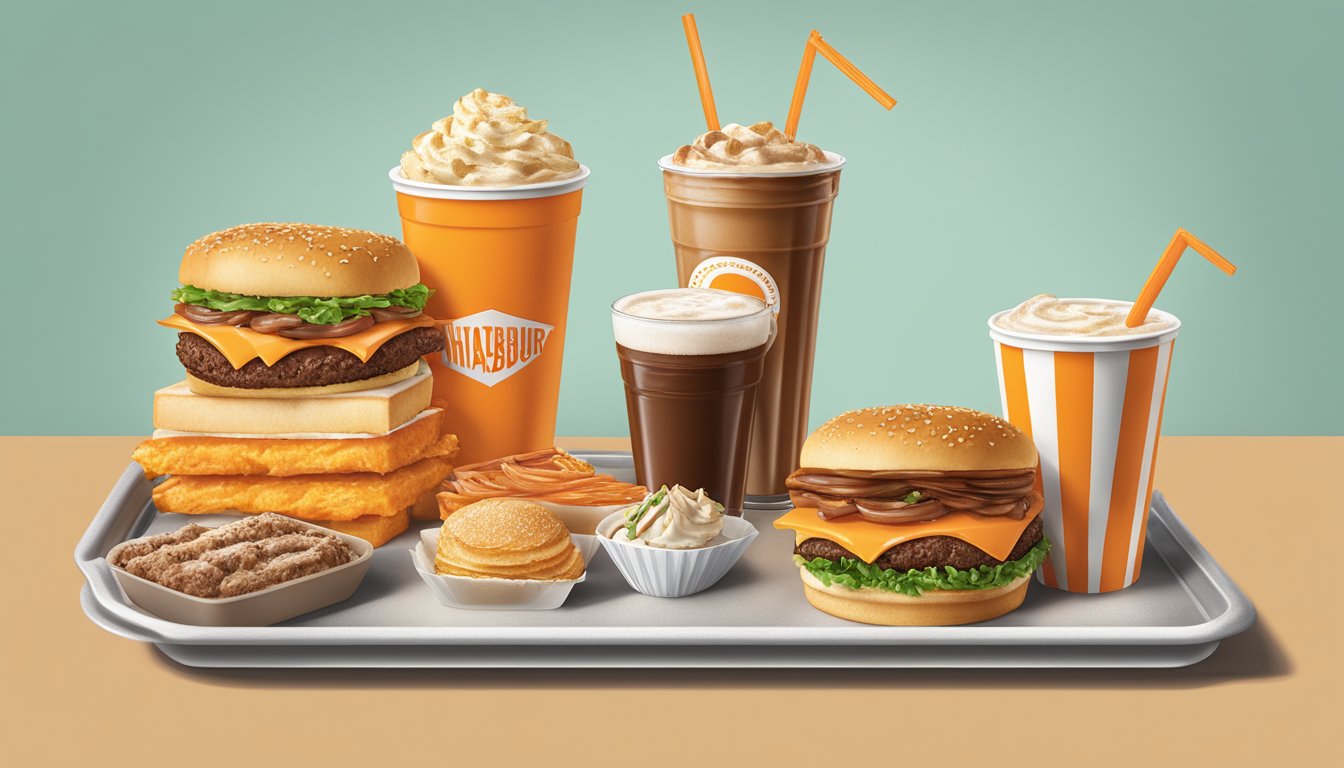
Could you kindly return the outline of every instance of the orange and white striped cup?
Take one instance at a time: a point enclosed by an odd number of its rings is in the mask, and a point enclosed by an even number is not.
[[[1155,308],[1151,312],[1170,322],[1169,327],[1150,333],[1119,336],[1078,336],[1034,334],[1007,330],[995,324],[1004,311],[989,318],[990,334],[994,342],[1004,417],[1033,438],[1041,457],[1040,490],[1044,497],[1043,525],[1053,547],[1037,576],[1041,583],[1071,592],[1098,593],[1120,590],[1136,582],[1140,574],[1168,373],[1179,319]]]

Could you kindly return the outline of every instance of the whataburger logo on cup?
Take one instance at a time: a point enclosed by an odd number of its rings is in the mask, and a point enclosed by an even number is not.
[[[736,257],[712,256],[700,263],[691,274],[686,287],[719,289],[753,296],[762,300],[778,315],[781,309],[778,286],[770,273],[761,266],[749,260]]]
[[[445,348],[442,354],[442,362],[448,368],[464,375],[488,387],[492,387],[513,375],[542,355],[553,326],[508,314],[494,309],[490,309],[464,317],[447,321],[442,327],[445,337]]]

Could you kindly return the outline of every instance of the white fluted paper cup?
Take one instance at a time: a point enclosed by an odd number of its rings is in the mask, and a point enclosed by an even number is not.
[[[724,529],[707,547],[687,550],[666,549],[626,543],[610,538],[624,523],[624,511],[608,515],[597,527],[598,540],[629,585],[638,592],[655,597],[683,597],[703,591],[715,585],[736,563],[759,533],[751,523],[740,517],[723,516]]]

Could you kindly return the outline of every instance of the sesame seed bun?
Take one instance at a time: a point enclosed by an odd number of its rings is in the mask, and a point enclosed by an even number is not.
[[[179,271],[180,283],[206,289],[256,296],[301,296],[334,297],[384,294],[420,283],[420,272],[415,258],[401,241],[386,235],[355,229],[295,223],[259,223],[233,227],[201,237],[186,249]]]
[[[806,600],[817,609],[840,618],[863,623],[888,626],[945,626],[967,624],[993,619],[1015,610],[1023,602],[1031,577],[1024,576],[1002,587],[980,590],[933,590],[916,597],[872,588],[853,589],[835,584],[825,586],[805,569],[800,568]]]
[[[441,528],[435,564],[436,573],[468,577],[540,580],[570,580],[579,578],[584,572],[585,564],[568,531],[557,517],[539,504],[516,499],[489,498],[465,506],[449,516]]]
[[[801,450],[800,466],[805,468],[868,471],[913,470],[968,471],[1034,468],[1038,460],[1037,451],[1031,439],[1015,426],[990,414],[966,408],[920,404],[907,404],[860,409],[842,414],[824,424],[807,438]]]

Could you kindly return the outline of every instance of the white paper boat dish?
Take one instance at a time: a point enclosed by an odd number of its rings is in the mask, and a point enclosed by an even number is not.
[[[691,595],[712,587],[734,566],[758,534],[757,528],[741,517],[723,516],[724,529],[706,548],[685,550],[665,549],[614,541],[609,537],[625,522],[622,510],[610,515],[597,526],[597,538],[630,586],[638,592],[655,597],[681,597]]]
[[[434,562],[440,528],[426,528],[420,532],[420,542],[410,550],[413,564],[425,583],[443,605],[454,608],[484,610],[548,610],[558,608],[564,603],[573,587],[586,579],[588,569],[578,579],[557,581],[465,577],[435,573]],[[598,546],[596,537],[570,534],[587,565]]]

